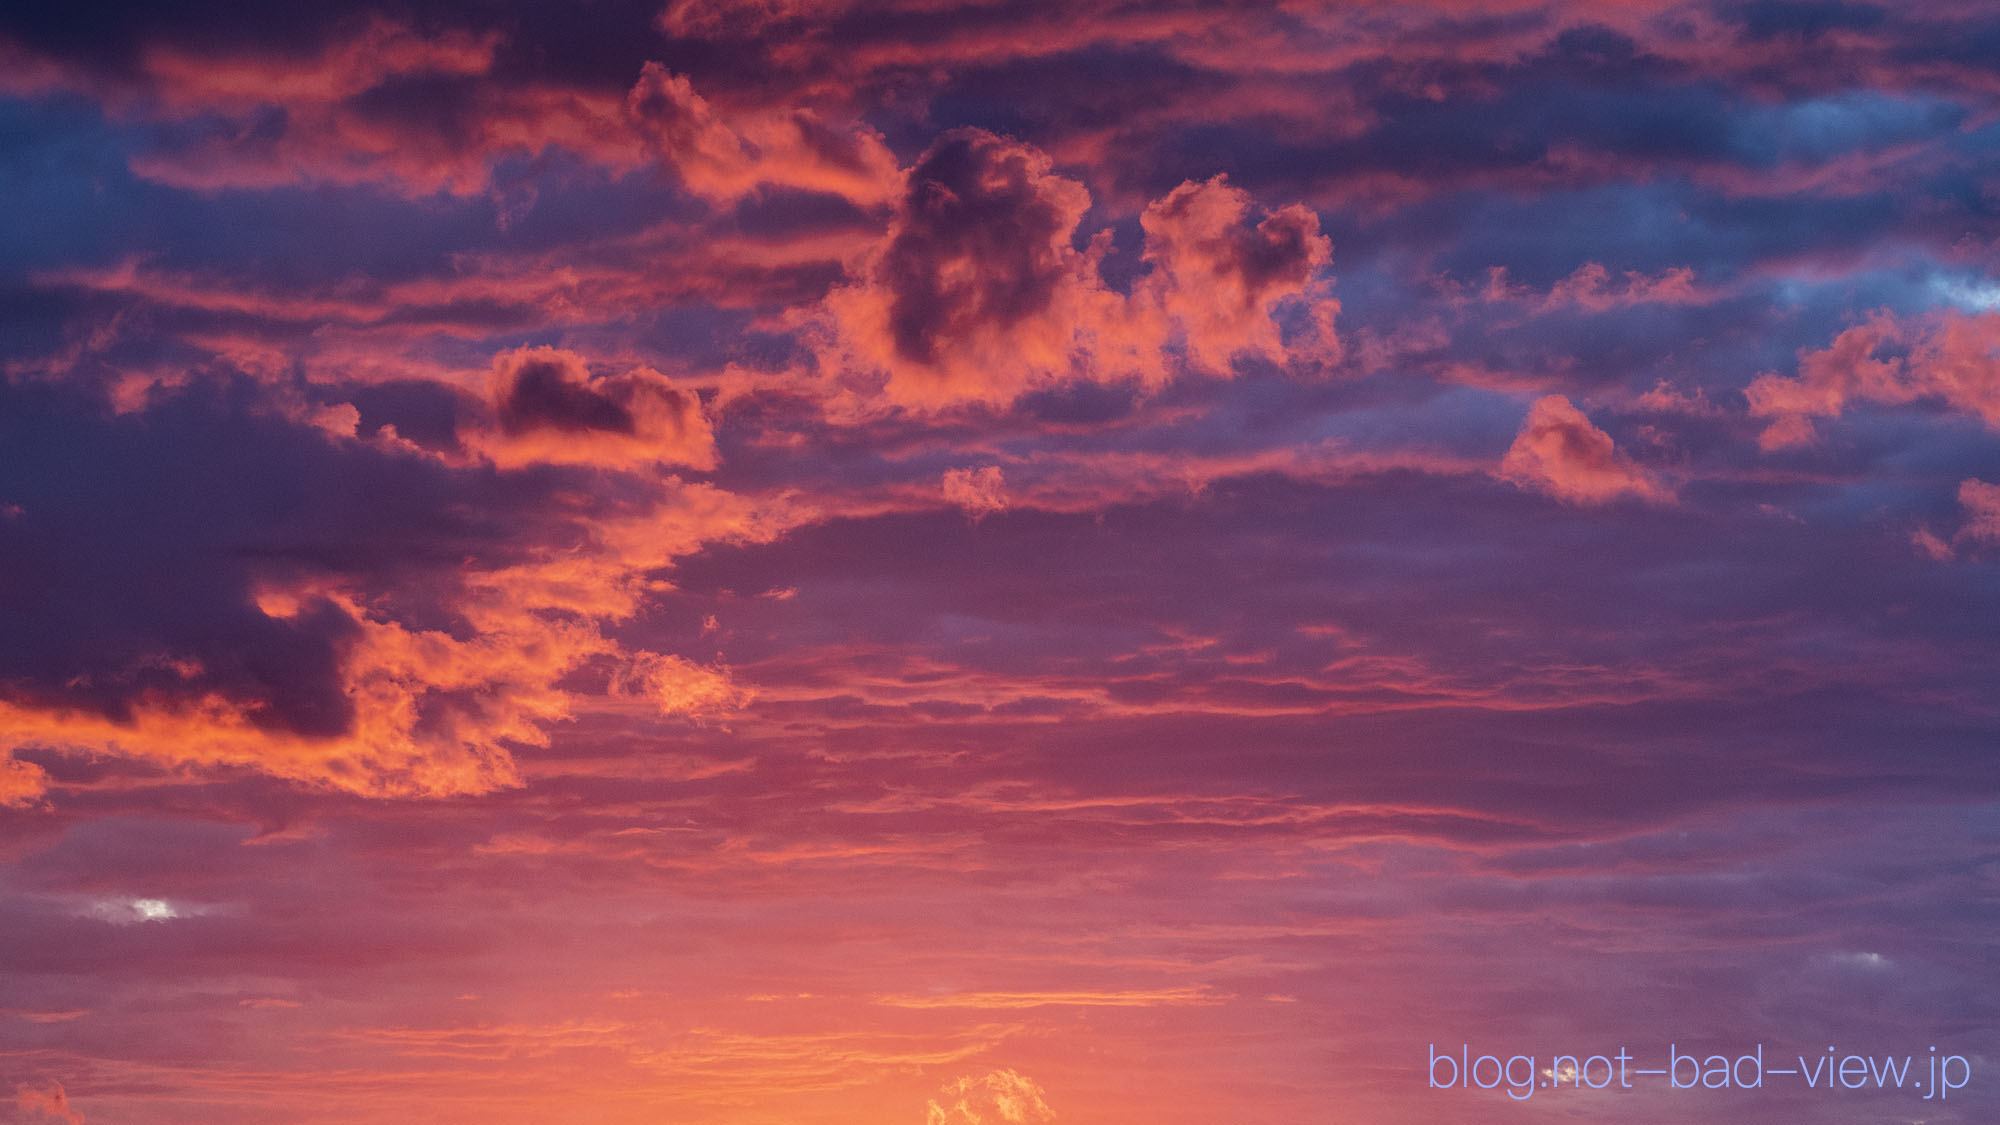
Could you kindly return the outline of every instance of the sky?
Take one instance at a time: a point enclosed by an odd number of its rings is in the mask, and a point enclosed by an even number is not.
[[[0,7],[0,1122],[112,1125],[1084,1125],[1993,1122],[2000,1113],[2000,4],[1839,0],[1433,0],[1417,3],[862,0],[105,2]],[[1905,1086],[1586,1084],[1559,1062],[1628,1051],[1639,1068],[1760,1051],[1767,1070],[1861,1055],[1914,1059]],[[1956,1059],[1964,1081],[1920,1083],[1933,1058]],[[1482,1054],[1492,1088],[1447,1079]]]

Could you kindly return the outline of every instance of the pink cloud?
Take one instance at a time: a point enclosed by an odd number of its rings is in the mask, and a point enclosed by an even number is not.
[[[987,466],[977,469],[949,469],[942,476],[942,491],[946,501],[963,509],[974,518],[1006,509],[1008,503],[1002,471],[998,466]]]
[[[1975,547],[2000,544],[2000,485],[1969,477],[1960,483],[1956,494],[1965,517],[1960,529],[1947,540],[1927,527],[1921,527],[1912,533],[1911,541],[1922,553],[1939,562],[1949,562],[1959,557],[1958,545],[1963,544]]]
[[[484,452],[503,465],[540,462],[626,467],[654,463],[710,470],[718,464],[714,434],[697,397],[650,368],[638,367],[616,375],[594,376],[580,355],[543,346],[501,353],[493,362],[490,389],[499,432],[476,439]]]
[[[1587,262],[1540,294],[1511,281],[1504,266],[1491,269],[1482,296],[1487,301],[1512,301],[1528,303],[1536,313],[1544,313],[1574,307],[1594,314],[1642,304],[1698,304],[1710,299],[1710,295],[1697,287],[1691,267],[1673,267],[1653,276],[1627,269],[1614,279],[1609,269],[1597,262]]]
[[[1797,375],[1788,378],[1767,372],[1756,377],[1746,389],[1752,416],[1770,419],[1759,441],[1768,450],[1809,442],[1815,435],[1813,419],[1837,417],[1855,403],[1903,404],[1933,399],[1953,410],[1979,418],[1989,427],[2000,431],[2000,313],[1968,313],[1952,310],[1907,318],[1882,310],[1840,333],[1827,348],[1801,353]]]
[[[1961,483],[1958,493],[1959,500],[1966,513],[1966,521],[1959,533],[1960,537],[1983,544],[2000,543],[2000,486],[1976,479],[1966,479]]]
[[[1140,219],[1147,238],[1145,256],[1158,271],[1144,285],[1144,294],[1159,303],[1169,322],[1176,324],[1192,359],[1204,368],[1225,372],[1235,354],[1252,353],[1282,363],[1286,352],[1273,314],[1280,303],[1306,295],[1318,272],[1331,261],[1331,242],[1320,234],[1318,215],[1298,203],[1280,209],[1251,225],[1252,199],[1218,175],[1202,184],[1185,183],[1148,207]],[[1340,306],[1329,297],[1322,297],[1311,306],[1324,344],[1333,345],[1332,321]]]
[[[84,1125],[85,1115],[71,1105],[66,1091],[60,1083],[52,1082],[46,1086],[20,1085],[16,1086],[16,1102],[18,1107],[27,1112],[73,1125]]]
[[[698,94],[685,76],[673,74],[658,62],[647,62],[626,101],[626,113],[651,153],[675,172],[690,191],[719,202],[740,197],[767,183],[837,194],[867,204],[883,203],[894,192],[899,176],[895,158],[876,132],[857,126],[836,126],[806,107],[791,107],[726,116]]]
[[[1550,394],[1536,401],[1500,465],[1499,475],[1513,482],[1575,504],[1598,504],[1629,496],[1656,503],[1670,502],[1673,493],[1618,452],[1610,436],[1590,422],[1565,396]]]
[[[1178,343],[1195,369],[1227,377],[1237,356],[1256,355],[1280,362],[1292,357],[1272,316],[1285,301],[1307,300],[1316,354],[1332,354],[1335,305],[1313,281],[1332,253],[1312,211],[1292,205],[1254,222],[1251,198],[1221,178],[1183,185],[1145,210],[1145,259],[1155,267],[1127,296],[1104,284],[1097,267],[1110,250],[1107,231],[1079,250],[1073,241],[1092,199],[1083,185],[1057,174],[1048,155],[1031,146],[976,129],[960,129],[939,140],[911,170],[889,237],[824,304],[818,328],[819,358],[858,389],[907,407],[935,408],[963,402],[1007,403],[1030,390],[1076,379],[1161,386],[1176,375],[1171,351]]]

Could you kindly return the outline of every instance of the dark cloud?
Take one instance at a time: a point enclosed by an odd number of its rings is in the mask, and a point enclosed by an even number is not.
[[[576,363],[561,355],[526,353],[496,372],[495,405],[501,427],[511,435],[542,429],[572,432],[601,431],[628,435],[635,432],[635,421],[629,409],[591,387],[589,373]]]
[[[329,601],[310,602],[292,617],[273,617],[255,604],[258,584],[324,574],[344,575],[379,590],[391,583],[455,584],[455,560],[517,549],[480,541],[494,510],[468,516],[464,501],[479,495],[507,506],[528,500],[534,488],[515,494],[489,476],[452,473],[424,460],[337,442],[321,430],[257,409],[255,390],[243,382],[203,380],[137,414],[114,415],[102,404],[48,387],[0,386],[0,422],[10,454],[0,474],[0,491],[19,512],[0,521],[7,570],[0,689],[10,702],[42,708],[79,708],[124,721],[141,699],[182,706],[219,695],[263,727],[318,738],[344,733],[354,716],[338,670],[358,624]]]
[[[1071,269],[1067,242],[1088,200],[1074,184],[1050,177],[1047,158],[992,134],[966,129],[941,138],[909,172],[898,225],[879,268],[890,297],[890,328],[898,354],[917,363],[935,363],[943,340],[970,336],[978,326],[1009,327],[1048,308]]]

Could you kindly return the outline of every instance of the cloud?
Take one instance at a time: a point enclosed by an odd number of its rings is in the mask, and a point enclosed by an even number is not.
[[[1696,287],[1693,270],[1687,267],[1670,268],[1653,277],[1634,270],[1623,271],[1621,279],[1614,281],[1610,271],[1600,263],[1587,262],[1540,294],[1510,281],[1504,266],[1491,269],[1482,296],[1487,301],[1526,302],[1536,313],[1545,313],[1572,307],[1595,314],[1643,304],[1695,304],[1712,298]]]
[[[85,1115],[71,1105],[65,1089],[60,1083],[51,1082],[44,1086],[21,1084],[15,1088],[17,1106],[26,1112],[75,1125],[84,1125]]]
[[[491,189],[493,164],[506,155],[534,155],[559,146],[615,166],[635,166],[643,154],[613,98],[589,91],[493,80],[502,36],[455,31],[428,34],[377,16],[347,35],[331,37],[309,54],[230,47],[151,44],[138,60],[152,93],[143,99],[109,94],[106,99],[121,117],[160,124],[162,141],[131,157],[131,170],[150,180],[194,190],[265,189],[303,182],[382,185],[411,196],[480,194]],[[89,85],[92,80],[76,75],[69,83]]]
[[[1160,386],[1176,375],[1171,349],[1181,349],[1188,366],[1227,377],[1234,359],[1248,354],[1283,363],[1289,354],[1273,315],[1283,302],[1310,299],[1308,333],[1322,352],[1330,355],[1335,304],[1313,282],[1332,250],[1311,210],[1293,205],[1258,219],[1250,197],[1221,178],[1183,184],[1143,213],[1144,259],[1153,268],[1127,295],[1106,285],[1098,269],[1111,248],[1105,231],[1080,250],[1074,240],[1092,199],[1083,185],[1055,173],[1048,155],[1026,144],[969,127],[942,136],[910,169],[889,237],[857,271],[859,280],[828,295],[819,343],[821,361],[905,407],[939,407],[961,402],[1008,403],[1030,390],[1077,380]]]
[[[69,392],[0,385],[0,435],[11,449],[11,471],[0,483],[18,514],[0,520],[0,546],[16,596],[0,607],[16,642],[0,652],[0,750],[52,746],[176,766],[233,766],[357,793],[418,795],[485,791],[517,781],[513,748],[542,745],[587,691],[565,678],[589,670],[616,696],[647,700],[669,715],[725,713],[746,698],[725,671],[619,641],[610,626],[635,614],[650,588],[646,575],[713,535],[761,534],[758,507],[711,487],[643,477],[598,492],[583,468],[506,472],[481,463],[453,465],[390,440],[368,441],[287,417],[252,383],[198,379],[122,414]],[[521,425],[574,422],[581,405],[560,394],[518,402]],[[5,801],[30,802],[45,781],[35,766],[16,760],[0,771]],[[652,440],[644,380],[624,385],[633,440]],[[585,440],[608,416],[584,408]]]
[[[31,58],[9,59],[34,74],[30,89],[81,89],[96,94],[115,118],[154,126],[154,142],[131,155],[128,167],[145,179],[190,190],[271,189],[300,183],[380,186],[410,197],[492,195],[506,217],[536,200],[504,198],[502,162],[564,150],[619,175],[658,161],[691,193],[713,202],[730,202],[771,184],[829,193],[872,205],[884,201],[896,186],[897,162],[877,133],[857,123],[833,122],[805,105],[786,105],[724,114],[694,92],[687,79],[648,61],[624,97],[595,85],[507,74],[508,36],[497,31],[424,30],[378,15],[344,22],[307,50],[252,46],[237,36],[145,44],[132,62],[145,92],[132,90],[130,80]]]
[[[1959,533],[1959,537],[1983,544],[2000,543],[2000,485],[1974,479],[1966,479],[1961,483],[1958,493],[1959,500],[1966,513],[1966,521]]]
[[[1500,465],[1500,477],[1574,504],[1599,504],[1627,496],[1658,503],[1671,502],[1672,493],[1617,451],[1610,436],[1594,425],[1563,395],[1546,395],[1532,405],[1522,427]]]
[[[1008,505],[1002,471],[999,466],[987,466],[977,469],[953,469],[945,471],[942,478],[942,491],[946,501],[963,509],[975,518],[1005,509]]]
[[[45,770],[37,764],[9,757],[0,757],[0,806],[23,807],[35,804],[46,792],[47,775]]]
[[[649,150],[693,193],[716,202],[738,199],[763,186],[775,185],[837,195],[868,205],[884,202],[895,192],[899,172],[895,158],[878,134],[859,126],[835,126],[810,109],[796,106],[726,117],[695,91],[687,76],[673,74],[658,62],[647,62],[627,98],[625,111]]]
[[[1304,205],[1288,205],[1252,223],[1252,199],[1219,175],[1203,183],[1185,183],[1147,207],[1140,221],[1146,236],[1145,257],[1158,271],[1142,284],[1141,295],[1157,302],[1184,341],[1192,360],[1206,369],[1225,372],[1236,355],[1247,352],[1280,363],[1287,354],[1273,315],[1280,303],[1306,295],[1318,271],[1331,262],[1331,242],[1321,234],[1318,216]],[[1339,304],[1323,295],[1311,305],[1321,342],[1330,349],[1336,343],[1331,326]]]
[[[1056,1006],[1097,1007],[1143,1007],[1217,1004],[1226,999],[1203,985],[1146,990],[1098,991],[988,992],[883,996],[878,1001],[887,1006],[916,1009],[941,1008],[1024,1009]]]
[[[717,459],[713,430],[695,394],[676,388],[666,377],[644,366],[613,376],[593,376],[583,358],[571,352],[541,346],[502,353],[493,362],[490,387],[499,432],[482,442],[483,449],[498,463],[510,465],[538,462],[618,467],[654,463],[713,470]]]
[[[926,1125],[1035,1125],[1056,1121],[1056,1116],[1047,1103],[1045,1090],[1034,1081],[1010,1069],[1000,1069],[978,1077],[962,1077],[943,1086],[927,1106]]]
[[[1838,416],[1854,403],[1906,404],[1931,398],[1951,409],[1980,419],[1990,428],[2000,431],[2000,313],[1973,313],[1951,310],[1905,317],[1884,310],[1839,333],[1826,348],[1801,353],[1796,376],[1784,377],[1768,372],[1757,376],[1746,389],[1751,415],[1771,419],[1759,439],[1765,449],[1804,444],[1815,436],[1813,418]]]
[[[1956,495],[1964,514],[1964,520],[1959,530],[1947,541],[1927,527],[1921,527],[1912,533],[1912,543],[1922,552],[1938,562],[1948,562],[1958,557],[1957,544],[1980,546],[2000,544],[2000,486],[1974,478],[1967,478],[1961,482]]]

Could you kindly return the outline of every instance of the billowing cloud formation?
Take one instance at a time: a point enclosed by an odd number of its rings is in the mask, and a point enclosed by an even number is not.
[[[888,241],[860,270],[861,281],[828,297],[832,336],[821,360],[880,384],[891,401],[910,406],[939,406],[961,401],[1008,402],[1030,390],[1076,380],[1160,385],[1174,376],[1167,350],[1177,342],[1195,367],[1226,376],[1241,352],[1283,361],[1286,352],[1271,314],[1279,303],[1304,296],[1332,252],[1311,211],[1294,205],[1253,223],[1250,197],[1220,178],[1184,185],[1146,209],[1144,260],[1154,268],[1125,295],[1106,285],[1099,271],[1110,241],[1096,236],[1085,250],[1073,244],[1091,198],[1082,184],[1056,174],[1046,153],[979,129],[961,129],[941,139],[912,167]],[[1324,303],[1308,311],[1324,347],[1330,348],[1334,305]]]
[[[1010,1069],[999,1069],[979,1077],[966,1076],[946,1084],[928,1105],[925,1125],[1036,1125],[1056,1121],[1056,1116],[1047,1104],[1045,1091],[1034,1081]]]
[[[1285,359],[1285,348],[1273,316],[1278,304],[1307,292],[1319,270],[1331,260],[1331,243],[1321,235],[1318,216],[1303,205],[1289,205],[1252,224],[1250,198],[1218,176],[1203,183],[1185,183],[1146,209],[1140,221],[1146,236],[1145,257],[1158,272],[1143,285],[1142,293],[1158,302],[1168,322],[1175,325],[1193,361],[1207,370],[1226,371],[1235,355],[1248,352],[1278,363]],[[1324,295],[1309,308],[1321,344],[1331,347],[1337,303]]]
[[[1622,455],[1609,435],[1597,427],[1563,395],[1547,395],[1535,401],[1500,466],[1501,477],[1575,504],[1598,504],[1628,496],[1655,502],[1670,501],[1672,493]]]
[[[1950,310],[1907,319],[1882,310],[1840,333],[1829,346],[1801,354],[1797,376],[1784,377],[1768,373],[1758,376],[1746,389],[1752,414],[1770,420],[1759,440],[1767,449],[1799,444],[1814,437],[1813,418],[1838,416],[1853,403],[1904,404],[1929,399],[1983,420],[1987,426],[2000,430],[2000,313],[1971,313]]]
[[[485,442],[486,452],[503,464],[535,461],[620,466],[654,462],[706,470],[715,468],[716,454],[713,432],[696,396],[675,387],[665,376],[643,366],[617,375],[595,377],[577,354],[547,347],[517,350],[495,357],[490,388],[499,429],[498,439]]]
[[[959,507],[975,517],[1003,510],[1007,507],[1003,473],[999,466],[987,466],[976,469],[952,469],[945,472],[941,480],[943,494],[946,501]]]

